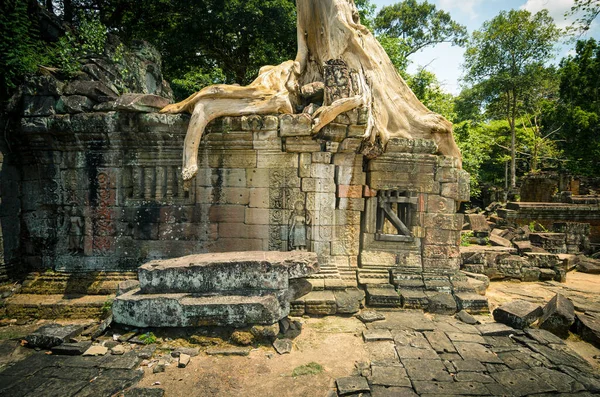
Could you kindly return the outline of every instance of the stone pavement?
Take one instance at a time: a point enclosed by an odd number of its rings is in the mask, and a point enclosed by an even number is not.
[[[0,374],[0,395],[15,397],[27,396],[46,397],[54,396],[58,397],[79,396],[96,397],[111,396],[137,383],[143,377],[143,371],[138,369],[142,359],[133,351],[120,356],[109,355],[100,357],[68,356],[49,355],[41,351],[33,354],[22,360],[7,366]],[[131,396],[142,396],[146,395],[142,389],[129,392]]]
[[[499,323],[470,325],[450,316],[429,317],[420,312],[403,311],[381,312],[386,319],[368,323],[363,335],[370,357],[370,363],[357,363],[355,372],[352,376],[336,379],[336,389],[330,390],[329,396],[371,396],[375,397],[398,396],[548,396],[552,395],[573,396],[590,396],[600,394],[600,373],[568,347],[561,339],[546,331],[537,329],[515,330]]]

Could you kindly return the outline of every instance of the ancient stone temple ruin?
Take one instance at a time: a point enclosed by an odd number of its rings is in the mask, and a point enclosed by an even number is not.
[[[460,273],[459,242],[464,216],[456,213],[461,202],[469,200],[469,175],[461,169],[459,156],[448,122],[428,111],[407,88],[371,34],[362,36],[383,64],[380,70],[360,71],[349,46],[336,53],[314,51],[307,26],[308,46],[318,56],[264,70],[250,88],[230,86],[207,88],[180,106],[171,104],[167,112],[191,111],[194,115],[158,113],[170,98],[161,80],[159,64],[144,60],[149,77],[141,94],[117,95],[107,82],[88,73],[87,79],[62,82],[49,75],[32,80],[24,91],[17,144],[5,151],[2,172],[2,227],[6,268],[9,272],[54,270],[65,273],[134,271],[148,261],[206,253],[257,251],[308,251],[317,257],[320,273],[304,272],[312,286],[311,294],[292,300],[281,315],[353,313],[359,310],[366,295],[366,305],[432,309],[453,312],[458,309],[487,310],[487,302]],[[268,91],[264,84],[283,68],[296,78],[290,107],[270,105],[282,99],[265,100],[270,106],[252,104],[249,111],[237,102],[227,102],[200,123],[197,104],[212,94],[218,104],[233,92]],[[98,60],[91,60],[89,69],[108,74],[110,68]],[[395,84],[404,97],[379,98]],[[314,69],[311,81],[293,67]],[[299,25],[308,23],[307,15],[299,4]],[[181,156],[185,145],[185,163],[182,171]],[[196,135],[198,123],[207,125]],[[316,12],[330,12],[314,5]],[[392,107],[402,103],[410,109]]]

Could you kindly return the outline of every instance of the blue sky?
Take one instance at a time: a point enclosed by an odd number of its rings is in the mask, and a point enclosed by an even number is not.
[[[535,13],[543,9],[548,9],[550,14],[554,18],[557,25],[562,28],[570,25],[570,20],[565,20],[564,14],[573,4],[573,0],[428,0],[439,8],[449,12],[453,19],[467,27],[469,33],[480,28],[484,21],[491,19],[502,10],[519,9],[523,8]],[[433,48],[426,49],[410,57],[412,63],[408,70],[413,73],[422,66],[435,73],[446,91],[456,94],[460,93],[460,84],[459,80],[462,74],[461,65],[463,61],[464,49],[446,44],[441,44]],[[560,45],[557,49],[556,63],[572,49],[574,45]],[[583,38],[592,37],[600,39],[600,21],[595,21],[590,32]],[[399,0],[371,0],[379,9],[384,6],[393,4]]]

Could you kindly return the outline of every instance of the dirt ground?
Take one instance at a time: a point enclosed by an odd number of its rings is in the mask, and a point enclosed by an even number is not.
[[[355,318],[343,317],[305,318],[302,333],[294,341],[294,347],[291,354],[279,355],[270,347],[263,347],[253,350],[248,357],[225,357],[200,355],[193,358],[186,369],[177,368],[177,361],[166,367],[166,372],[154,374],[152,368],[144,367],[145,375],[137,387],[160,387],[166,390],[165,397],[222,396],[298,396],[324,396],[329,388],[334,386],[334,380],[339,377],[347,376],[352,372],[355,362],[368,361],[368,356],[362,338],[363,324]],[[322,373],[292,377],[293,369],[310,363],[317,363],[323,367]]]

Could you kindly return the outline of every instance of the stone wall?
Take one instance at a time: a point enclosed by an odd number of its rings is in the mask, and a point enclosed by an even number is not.
[[[2,178],[19,188],[2,191],[3,226],[8,216],[19,244],[19,265],[28,270],[55,269],[61,271],[128,271],[151,259],[181,256],[196,253],[226,251],[307,249],[318,253],[325,272],[342,273],[358,269],[400,267],[420,271],[456,271],[459,267],[459,242],[463,216],[455,214],[459,202],[468,200],[468,174],[457,168],[456,159],[437,155],[434,141],[394,139],[388,143],[385,153],[371,160],[364,156],[361,136],[366,128],[358,110],[341,116],[314,138],[310,131],[310,118],[305,114],[222,118],[209,125],[200,147],[199,175],[186,187],[180,176],[183,141],[189,118],[185,115],[163,115],[156,113],[112,111],[104,112],[23,116],[21,122],[16,174],[2,171]]]

